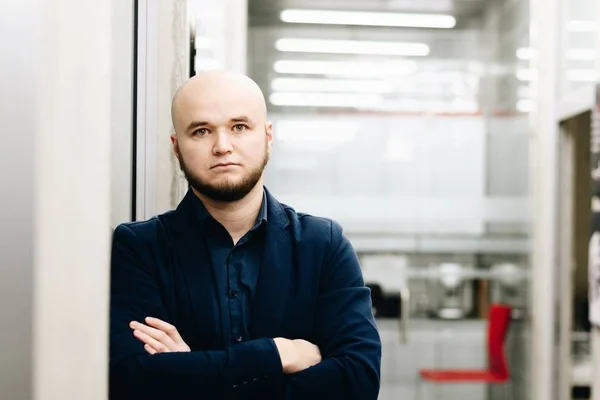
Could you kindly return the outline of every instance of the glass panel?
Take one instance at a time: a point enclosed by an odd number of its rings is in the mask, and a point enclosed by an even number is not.
[[[249,1],[248,72],[264,90],[275,133],[275,144],[265,183],[280,200],[300,211],[339,220],[359,255],[366,281],[370,287],[384,346],[381,399],[415,398],[420,368],[487,368],[486,331],[491,303],[506,303],[515,311],[506,347],[511,369],[510,399],[526,399],[528,391],[527,361],[528,329],[524,318],[528,305],[531,211],[529,181],[529,122],[530,100],[528,67],[529,1],[396,1],[375,5],[369,1]],[[503,399],[502,389],[484,385],[425,385],[421,399]],[[408,286],[411,292],[408,343],[400,342],[400,301]],[[280,13],[288,9],[383,12],[374,19],[372,14],[328,16],[328,23],[316,23],[319,13]],[[435,28],[415,16],[415,12],[442,15]]]

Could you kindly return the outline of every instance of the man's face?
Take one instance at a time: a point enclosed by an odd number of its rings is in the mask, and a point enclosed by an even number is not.
[[[176,135],[172,138],[175,152],[178,157],[181,168],[191,186],[202,195],[217,201],[231,202],[243,199],[262,179],[263,171],[268,161],[272,142],[272,127],[270,123],[266,123],[264,109],[252,91],[230,82],[221,82],[213,84],[204,84],[200,90],[191,87],[182,92],[177,104],[175,123]]]

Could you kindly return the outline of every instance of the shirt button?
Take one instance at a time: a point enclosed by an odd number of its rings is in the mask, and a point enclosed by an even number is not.
[[[231,291],[230,293],[230,297],[234,299],[237,298],[237,297],[239,293],[240,292],[233,290],[235,291]]]
[[[237,342],[242,342],[243,338],[240,336],[236,338]]]

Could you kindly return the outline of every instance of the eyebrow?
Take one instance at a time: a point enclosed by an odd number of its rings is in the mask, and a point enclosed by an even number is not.
[[[239,116],[241,117],[233,118],[229,121],[232,122],[245,122],[249,124],[254,125],[254,124],[253,120],[246,116]]]
[[[201,127],[209,126],[211,125],[209,122],[205,121],[193,121],[187,126],[187,131]],[[232,118],[231,117],[230,122],[245,122],[251,125],[255,125],[254,124],[253,120],[246,116],[240,116],[238,117]]]
[[[187,130],[188,131],[197,128],[210,125],[208,122],[204,121],[193,121],[188,125]]]

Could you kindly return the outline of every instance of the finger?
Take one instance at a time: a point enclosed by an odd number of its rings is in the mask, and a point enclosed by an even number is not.
[[[144,348],[148,351],[145,346],[148,346],[156,352],[159,353],[163,353],[170,352],[169,348],[165,345],[152,337],[143,332],[139,330],[136,330],[133,332],[135,337],[145,344]]]
[[[166,345],[170,348],[175,344],[168,334],[162,331],[144,324],[133,321],[130,325],[130,329],[139,330],[151,337]]]
[[[144,348],[148,353],[152,355],[157,354],[157,351],[150,346],[151,345],[146,344],[145,343]]]
[[[151,317],[146,317],[145,321],[147,324],[161,331],[166,333],[176,344],[181,345],[185,343],[179,333],[175,326],[159,319]]]
[[[142,332],[156,340],[162,344],[168,347],[168,349],[172,351],[176,350],[177,345],[170,337],[167,333],[140,323],[132,322],[130,325],[131,328]]]

